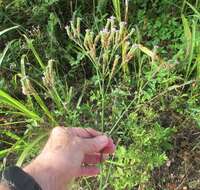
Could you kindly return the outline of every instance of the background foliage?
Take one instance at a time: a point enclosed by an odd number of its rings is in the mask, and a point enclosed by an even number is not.
[[[172,142],[172,137],[186,128],[199,128],[200,111],[199,105],[200,47],[199,21],[200,17],[200,4],[198,0],[185,1],[159,0],[110,1],[104,0],[94,1],[38,0],[30,1],[24,0],[6,1],[0,1],[0,122],[0,149],[1,168],[14,163],[20,166],[36,155],[40,149],[39,142],[44,142],[50,129],[57,125],[84,127],[92,127],[113,137],[117,145],[116,154],[102,166],[102,174],[95,179],[84,179],[76,183],[86,189],[113,189],[117,190],[134,189],[159,189],[152,179],[153,172],[165,164],[169,157],[167,153],[173,149]],[[111,31],[104,30],[111,16],[115,16],[115,33],[122,31],[122,39],[119,44],[114,42],[106,47],[102,41],[104,35],[111,35]],[[93,46],[96,42],[96,55],[92,54]],[[167,189],[167,182],[162,182],[162,189]],[[133,51],[129,60],[127,57],[131,47]],[[100,41],[95,42],[95,37],[99,35]],[[66,25],[70,31],[66,32]],[[124,40],[126,34],[130,36]],[[122,21],[127,21],[124,26]]]

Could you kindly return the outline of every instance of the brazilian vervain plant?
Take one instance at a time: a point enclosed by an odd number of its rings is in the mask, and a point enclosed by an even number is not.
[[[114,17],[110,17],[112,18],[108,19],[105,28],[96,35],[95,36],[94,32],[88,29],[84,37],[80,32],[80,18],[77,18],[76,24],[74,21],[71,21],[70,26],[67,26],[66,28],[69,38],[75,42],[81,49],[82,52],[89,58],[93,65],[95,69],[98,79],[99,88],[101,92],[102,101],[101,126],[103,131],[104,125],[104,100],[106,91],[109,87],[111,79],[116,73],[122,67],[125,73],[127,70],[127,64],[133,56],[133,53],[137,48],[134,44],[131,48],[128,40],[131,36],[133,34],[133,30],[130,32],[127,31],[125,22],[121,22],[118,30],[115,22],[116,22]],[[120,50],[122,44],[126,44],[126,49]],[[120,59],[122,60],[122,64],[118,64]],[[106,85],[106,80],[107,78],[109,81]],[[121,57],[117,54],[121,52]],[[111,72],[109,71],[112,67]]]
[[[108,117],[105,114],[106,105],[105,107],[106,98],[112,89],[112,81],[118,76],[123,75],[124,80],[130,76],[130,71],[129,66],[132,64],[136,64],[135,59],[137,59],[137,53],[140,51],[146,54],[149,59],[150,57],[149,65],[153,68],[148,78],[147,82],[142,84],[139,88],[139,92],[133,99],[129,101],[128,105],[124,105],[124,110],[120,113],[118,118],[113,124],[109,132],[108,132],[110,136],[119,129],[123,117],[127,114],[134,104],[137,108],[135,111],[136,113],[140,106],[144,105],[146,100],[150,101],[155,99],[156,97],[152,97],[152,95],[146,99],[142,96],[143,90],[147,85],[148,81],[150,83],[156,75],[160,70],[164,70],[163,68],[167,66],[165,62],[159,57],[155,47],[153,51],[142,45],[133,43],[133,37],[135,30],[133,29],[128,29],[127,22],[118,22],[114,17],[110,17],[107,21],[104,28],[96,34],[91,30],[87,29],[84,35],[81,34],[80,17],[75,20],[71,21],[70,25],[66,27],[67,33],[70,39],[74,41],[78,47],[78,50],[82,52],[91,62],[94,68],[101,95],[101,100],[100,98],[101,106],[101,128],[105,133],[105,117]],[[99,180],[99,190],[106,189],[108,184],[104,184],[104,180],[102,175]],[[166,92],[170,91],[177,87],[173,86],[168,88]],[[160,155],[161,158],[155,158],[158,159],[162,159],[162,163],[166,159],[163,159],[164,155]],[[134,182],[138,184],[138,180],[143,184],[143,181],[138,179]],[[160,97],[164,94],[160,93]],[[131,182],[129,186],[133,185]],[[127,187],[126,184],[123,188]],[[166,73],[168,72],[166,67]],[[134,74],[137,74],[136,70]],[[107,179],[109,175],[105,177]],[[138,98],[138,102],[136,101]],[[134,162],[134,158],[132,161]]]
[[[101,118],[101,125],[102,131],[104,128],[104,114],[105,104],[104,106],[105,99],[105,95],[108,91],[111,86],[111,82],[114,77],[122,71],[124,77],[129,76],[129,64],[133,64],[134,55],[135,57],[138,50],[140,50],[152,58],[152,62],[157,61],[163,63],[163,62],[157,54],[156,52],[149,49],[140,44],[135,44],[132,40],[135,29],[129,29],[126,22],[118,22],[115,17],[111,16],[107,21],[104,28],[96,34],[88,28],[83,36],[82,36],[80,23],[82,19],[78,18],[70,22],[70,25],[66,26],[67,33],[70,39],[74,41],[77,45],[79,49],[83,54],[87,56],[93,65],[97,75],[98,79],[99,88],[101,93],[102,100],[101,101],[102,105]]]

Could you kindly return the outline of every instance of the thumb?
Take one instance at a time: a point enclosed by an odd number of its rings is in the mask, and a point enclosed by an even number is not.
[[[83,150],[85,154],[91,153],[95,153],[99,152],[105,148],[109,142],[109,140],[107,136],[103,135],[99,136],[97,136],[93,138],[85,139],[83,139]]]

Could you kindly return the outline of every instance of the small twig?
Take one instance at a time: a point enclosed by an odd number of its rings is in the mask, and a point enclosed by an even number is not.
[[[181,182],[178,186],[179,187],[177,187],[173,190],[180,190],[181,186],[182,187],[186,180],[187,176],[187,174],[185,174]]]

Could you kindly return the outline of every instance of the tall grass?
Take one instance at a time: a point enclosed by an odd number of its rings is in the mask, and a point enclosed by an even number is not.
[[[1,36],[6,33],[12,30],[17,29],[20,27],[18,26],[14,26],[9,28],[2,30],[4,31],[0,31],[0,36]]]
[[[17,166],[22,167],[24,163],[27,158],[28,156],[29,158],[30,154],[32,151],[36,146],[37,145],[41,143],[43,139],[44,140],[48,135],[49,134],[44,132],[44,134],[38,135],[39,136],[30,143],[27,143],[19,157],[16,164]]]
[[[34,55],[35,58],[37,62],[40,66],[42,69],[43,71],[45,67],[45,66],[42,60],[36,50],[34,46],[33,45],[33,40],[28,38],[25,34],[24,37],[27,43],[28,47],[29,49],[30,47],[30,49]]]
[[[193,25],[192,30],[193,28],[193,38],[195,42],[194,43],[196,44],[197,54],[195,61],[195,66],[193,68],[197,67],[197,78],[200,79],[200,34],[198,24],[200,20],[200,13],[193,5],[188,2],[185,3],[192,9],[195,14],[194,17],[196,17],[197,19],[194,18]],[[196,7],[200,6],[199,5],[199,3],[197,0],[196,2]],[[192,54],[190,55],[192,56]],[[192,59],[192,57],[190,58]]]
[[[113,5],[114,9],[114,12],[119,23],[120,21],[121,23],[121,17],[122,19],[121,14],[121,1],[119,0],[112,0]]]
[[[8,94],[2,90],[0,90],[0,102],[5,105],[7,105],[21,112],[17,113],[28,117],[34,120],[39,121],[41,120],[41,117],[36,113],[31,110],[30,110],[24,105],[25,104],[12,97]]]
[[[0,68],[1,66],[6,55],[6,54],[14,41],[15,40],[12,41],[7,44],[0,57]]]
[[[192,9],[195,14],[195,16],[199,18],[200,20],[200,12],[190,3],[186,1],[186,4]],[[198,2],[197,0],[196,5],[198,8]]]
[[[99,0],[97,6],[97,11],[101,13],[104,13],[106,11],[106,7],[109,1],[107,0]]]
[[[200,40],[200,35],[198,25],[198,23],[200,19],[200,14],[196,8],[192,5],[186,1],[185,4],[187,5],[193,10],[194,14],[191,20],[182,15],[182,19],[184,31],[185,45],[185,52],[186,50],[185,56],[186,68],[186,72],[185,76],[186,80],[191,76],[194,71],[196,72],[196,77],[199,78],[200,74],[199,56]]]
[[[0,65],[1,67],[4,58],[7,52],[11,45],[14,41],[12,41],[8,43],[5,48],[3,52],[2,53],[1,55],[0,53]],[[0,31],[0,37],[8,32],[19,28],[19,26],[15,26],[13,27],[12,27],[5,29],[2,31]]]
[[[30,97],[31,96],[33,96],[38,104],[50,120],[54,123],[56,123],[55,119],[54,118],[49,110],[42,99],[36,91],[32,85],[26,74],[25,69],[25,57],[27,56],[23,55],[21,59],[21,74],[22,80],[21,78],[22,87],[24,95],[26,95]]]

